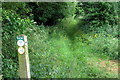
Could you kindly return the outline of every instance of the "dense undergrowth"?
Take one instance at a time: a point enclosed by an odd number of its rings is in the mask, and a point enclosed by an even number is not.
[[[26,33],[28,37],[29,45],[30,67],[31,65],[31,77],[34,78],[78,78],[117,78],[118,76],[118,74],[110,71],[106,71],[105,73],[104,67],[102,68],[96,67],[95,64],[102,58],[104,60],[111,60],[118,59],[118,51],[117,53],[118,47],[115,45],[119,44],[116,42],[118,42],[117,38],[113,38],[112,36],[106,37],[105,37],[101,34],[82,34],[82,35],[78,33],[79,36],[74,36],[74,39],[70,39],[70,38],[64,30],[62,30],[58,32],[59,29],[56,27],[54,29],[50,29],[46,28],[42,25],[41,24],[40,28],[37,26],[33,26],[35,27],[28,28]],[[6,77],[16,77],[19,75],[16,75],[18,67],[17,61],[13,61],[12,57],[9,59],[4,59],[5,62],[9,62],[5,65],[7,69],[4,70]],[[94,65],[90,65],[87,63],[93,63]],[[9,74],[7,73],[6,72],[6,71],[10,73]],[[9,71],[7,70],[8,68],[9,70]],[[16,51],[15,54],[17,53]]]
[[[11,10],[4,10],[3,8],[2,15],[3,29],[3,33],[2,40],[3,38],[2,45],[2,52],[3,64],[3,71],[2,73],[5,78],[17,78],[19,77],[18,68],[18,53],[16,47],[16,37],[20,34],[24,34],[28,36],[29,55],[30,59],[30,65],[31,77],[34,78],[118,78],[118,71],[112,71],[106,68],[109,67],[117,68],[116,64],[115,66],[109,65],[109,61],[112,60],[118,61],[116,60],[120,59],[118,57],[118,26],[116,25],[105,24],[100,26],[96,28],[95,25],[91,25],[87,23],[83,20],[77,18],[71,17],[70,16],[60,20],[60,22],[55,25],[51,26],[40,25],[36,25],[33,20],[31,20],[28,18],[22,18],[15,12]],[[101,65],[100,64],[102,58],[102,61],[106,61],[107,66]]]
[[[113,72],[113,73],[109,71],[104,72],[104,68],[99,68],[95,66],[96,63],[99,62],[99,59],[107,60],[111,60],[118,59],[118,55],[117,50],[118,50],[116,44],[118,44],[117,41],[117,39],[112,37],[105,37],[101,35],[97,36],[99,34],[92,35],[86,34],[82,34],[82,36],[81,38],[80,36],[78,37],[74,36],[74,41],[73,39],[71,40],[69,36],[68,37],[64,30],[62,30],[58,32],[59,28],[55,28],[51,31],[51,29],[46,29],[43,27],[45,29],[40,29],[40,30],[39,34],[35,33],[31,35],[30,34],[29,41],[30,39],[29,46],[29,50],[31,66],[31,74],[35,79],[39,74],[39,78],[43,77],[44,79],[45,77],[52,78],[87,78],[105,78],[107,77],[112,78],[112,77],[116,78],[118,75],[118,74]],[[87,63],[93,63],[94,65],[90,65]],[[30,30],[33,31],[37,29],[35,28]],[[108,49],[107,51],[103,50],[107,48]],[[41,34],[45,34],[43,35],[41,37]],[[103,40],[105,39],[110,39],[108,40]],[[52,33],[49,34],[49,31]],[[81,34],[77,34],[77,35],[81,35]],[[37,31],[39,29],[38,27]],[[86,41],[84,39],[85,37]],[[92,62],[93,61],[95,62]],[[38,64],[40,65],[37,65]]]

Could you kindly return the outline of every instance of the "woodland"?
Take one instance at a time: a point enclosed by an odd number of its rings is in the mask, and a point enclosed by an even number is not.
[[[118,38],[120,37],[118,28],[119,18],[118,14],[120,14],[119,10],[120,8],[120,2],[2,2],[2,8],[0,8],[0,12],[3,14],[0,17],[0,21],[2,21],[2,35],[2,54],[0,54],[2,58],[2,70],[0,74],[2,74],[4,78],[19,78],[18,67],[19,63],[18,62],[18,56],[16,40],[16,36],[23,34],[27,35],[28,39],[28,47],[30,62],[30,68],[31,78],[118,78],[118,62],[119,58],[118,53],[119,48],[118,47]]]

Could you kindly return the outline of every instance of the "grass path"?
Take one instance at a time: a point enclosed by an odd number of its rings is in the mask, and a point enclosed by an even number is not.
[[[116,60],[102,59],[103,58],[93,57],[91,55],[91,57],[88,62],[87,64],[90,66],[93,66],[91,67],[96,68],[102,71],[103,73],[104,74],[109,75],[110,78],[118,78],[118,68],[119,70],[118,65],[118,61]],[[107,76],[107,78],[108,78],[108,77]]]

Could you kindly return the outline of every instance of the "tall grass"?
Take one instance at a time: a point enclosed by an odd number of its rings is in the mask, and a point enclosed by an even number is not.
[[[109,72],[107,74],[104,70],[97,67],[96,68],[96,63],[97,63],[100,56],[98,58],[97,54],[99,54],[99,52],[95,52],[95,51],[100,48],[97,45],[97,43],[94,43],[97,38],[96,39],[94,35],[83,34],[81,38],[81,36],[74,36],[74,41],[73,39],[71,40],[69,36],[66,34],[64,30],[59,31],[61,30],[60,29],[56,27],[51,29],[52,28],[44,28],[44,26],[38,26],[41,28],[36,27],[32,28],[29,30],[28,29],[29,35],[29,50],[30,60],[31,70],[31,74],[33,78],[39,77],[40,78],[79,78],[103,78],[107,77],[108,78],[115,77],[113,78],[117,77],[117,74],[113,74]],[[95,65],[89,65],[89,63],[93,63]],[[104,57],[106,58],[110,55],[106,56]],[[76,35],[80,35],[79,33]],[[98,45],[101,43],[97,42],[99,43]],[[103,56],[101,54],[99,55]],[[86,42],[85,40],[86,38]],[[102,53],[104,52],[100,52]],[[95,54],[96,53],[96,56]]]

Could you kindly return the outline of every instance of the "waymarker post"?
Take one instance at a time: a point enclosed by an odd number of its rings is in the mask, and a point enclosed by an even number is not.
[[[30,66],[29,61],[28,48],[27,36],[25,35],[21,35],[17,36],[18,53],[19,63],[19,75],[21,79],[23,78],[26,79],[24,78],[29,79],[31,78],[30,73]]]

